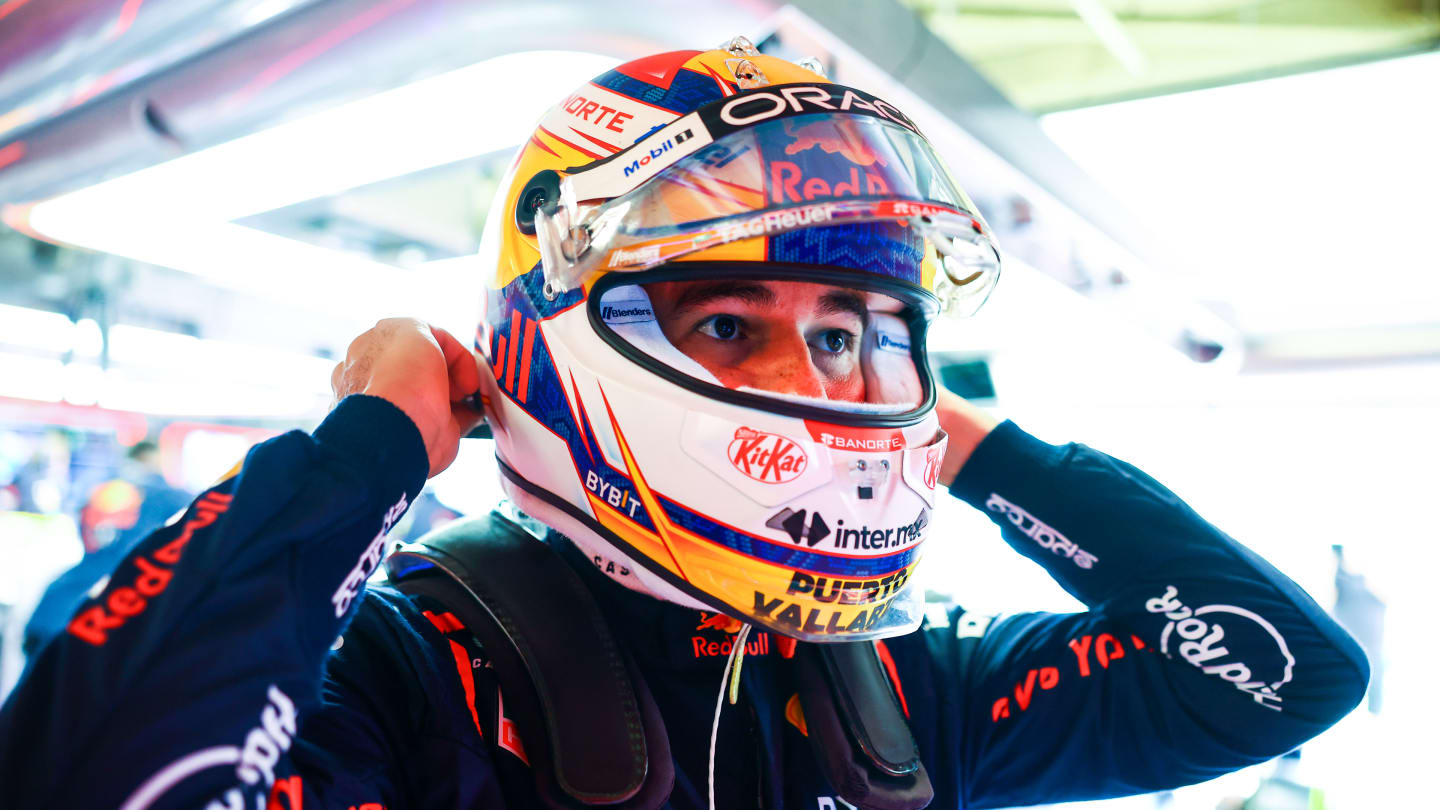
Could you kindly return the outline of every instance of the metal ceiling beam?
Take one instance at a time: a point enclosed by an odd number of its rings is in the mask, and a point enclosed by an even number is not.
[[[749,29],[775,6],[766,0],[698,4],[684,9],[683,26],[674,4],[663,0],[633,0],[607,8],[603,16],[586,0],[314,0],[258,26],[214,33],[203,14],[217,13],[211,5],[193,5],[198,12],[188,29],[177,23],[168,27],[175,37],[196,37],[208,47],[175,64],[141,65],[135,74],[54,116],[39,118],[0,136],[0,203],[23,203],[71,190],[272,126],[280,121],[409,83],[494,56],[526,50],[581,50],[632,58],[668,48],[707,46]],[[10,31],[0,26],[0,56],[11,46]],[[95,26],[81,26],[76,35],[91,43]],[[49,83],[63,80],[53,71],[42,78]],[[251,0],[230,0],[230,6],[252,6]],[[484,103],[483,99],[455,99],[455,104]],[[26,88],[9,88],[12,97],[23,97]]]

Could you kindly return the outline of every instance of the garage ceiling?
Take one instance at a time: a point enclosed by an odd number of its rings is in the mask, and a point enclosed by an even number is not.
[[[1037,113],[1363,61],[1440,45],[1440,0],[901,0],[920,15],[931,30],[959,52],[1019,106]]]

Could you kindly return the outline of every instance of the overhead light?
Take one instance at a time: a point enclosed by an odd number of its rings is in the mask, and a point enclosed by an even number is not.
[[[168,378],[206,381],[206,386],[216,379],[312,393],[328,394],[330,373],[335,362],[326,358],[254,345],[207,339],[118,323],[110,328],[110,359],[113,366],[127,370],[150,369]]]
[[[64,364],[58,359],[36,357],[5,352],[0,352],[0,396],[48,402],[60,402],[64,394]]]
[[[27,212],[11,208],[10,215],[24,214],[29,228],[48,239],[205,276],[227,287],[305,301],[334,313],[368,317],[375,311],[393,314],[407,302],[403,277],[388,265],[233,224],[233,220],[521,144],[548,107],[584,80],[619,63],[614,57],[575,51],[527,51],[498,57],[324,111],[33,205]]]
[[[1440,250],[1433,236],[1436,219],[1435,189],[1440,187],[1440,161],[1434,157],[1440,129],[1433,99],[1440,77],[1440,51],[1048,114],[1040,120],[1044,129],[1077,163],[1132,209],[1146,216],[1160,239],[1191,260],[1178,268],[1185,284],[1209,300],[1224,302],[1228,318],[1253,333],[1433,323],[1440,308]]]
[[[161,365],[178,371],[201,359],[198,349],[201,341],[194,336],[124,324],[116,324],[109,328],[109,359],[112,364],[131,366],[150,366]]]
[[[31,349],[57,354],[62,354],[71,350],[75,339],[75,323],[67,316],[57,312],[0,304],[0,344]]]
[[[332,397],[329,384],[333,361],[326,358],[267,347],[207,339],[125,324],[112,325],[108,333],[108,367],[102,368],[98,362],[102,340],[99,324],[87,318],[76,324],[59,314],[0,304],[0,341],[58,353],[72,353],[70,361],[0,350],[0,397],[86,405],[141,413],[262,418],[307,418],[321,413]],[[11,338],[30,338],[29,344]]]
[[[75,361],[64,365],[61,375],[61,382],[64,400],[70,404],[86,406],[97,404],[105,381],[105,371],[98,365],[92,362]]]
[[[98,361],[104,349],[105,339],[102,329],[97,321],[91,318],[83,318],[75,323],[73,345],[73,357]]]
[[[188,379],[141,380],[114,370],[106,372],[103,386],[97,398],[100,407],[150,414],[163,414],[180,416],[302,420],[316,417],[323,414],[330,397],[307,390],[249,384],[223,380],[206,380],[202,386]]]
[[[308,384],[298,384],[293,373],[268,384],[215,377],[198,379],[180,374],[168,374],[159,379],[145,379],[129,369],[103,369],[90,362],[63,363],[57,359],[0,352],[0,398],[99,406],[113,410],[198,417],[267,418],[294,420],[320,416],[331,399],[328,389],[328,371],[320,375],[323,384],[316,386],[314,373],[304,375]]]
[[[46,235],[68,241],[91,230],[85,220],[135,212],[133,217],[148,220],[172,217],[178,222],[228,221],[491,152],[523,142],[546,109],[582,81],[617,64],[617,59],[590,53],[563,51],[529,51],[504,55],[330,109],[40,203],[31,212],[31,225]]]

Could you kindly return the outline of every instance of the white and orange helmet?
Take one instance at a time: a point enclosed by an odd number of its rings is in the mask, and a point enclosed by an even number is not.
[[[946,439],[933,412],[936,395],[925,353],[926,326],[942,311],[967,315],[984,302],[1000,271],[988,228],[908,116],[875,95],[844,86],[736,40],[722,50],[668,52],[624,64],[587,83],[549,111],[513,161],[492,208],[480,253],[490,277],[477,347],[489,360],[502,392],[496,441],[504,488],[519,508],[565,534],[613,579],[666,600],[726,614],[794,638],[816,641],[872,639],[911,631],[921,618],[910,581],[928,531]],[[794,350],[785,362],[810,363],[820,384],[803,383],[804,373],[726,361],[788,340]],[[738,311],[804,313],[793,330]]]

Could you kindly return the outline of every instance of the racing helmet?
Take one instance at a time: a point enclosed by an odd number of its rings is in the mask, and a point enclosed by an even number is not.
[[[578,89],[547,112],[505,172],[480,244],[487,296],[475,346],[489,361],[500,391],[495,438],[504,491],[520,510],[564,534],[610,578],[651,595],[809,641],[849,641],[908,633],[920,623],[919,595],[909,586],[929,529],[946,439],[933,412],[937,394],[924,351],[927,325],[942,312],[969,315],[986,299],[1000,272],[989,229],[913,122],[891,103],[791,62],[765,55],[740,37],[719,50],[668,52],[622,64]]]

